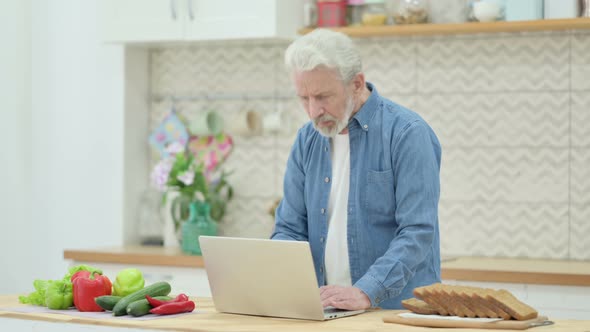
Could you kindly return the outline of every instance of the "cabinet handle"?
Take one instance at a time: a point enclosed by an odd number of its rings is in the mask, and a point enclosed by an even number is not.
[[[176,0],[170,0],[170,7],[171,15],[174,20],[177,20]]]
[[[193,21],[195,17],[194,18],[193,5],[193,0],[187,0],[187,4],[189,16],[190,20]]]

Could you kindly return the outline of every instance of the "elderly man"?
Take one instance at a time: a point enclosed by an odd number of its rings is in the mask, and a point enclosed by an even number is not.
[[[419,115],[379,95],[375,86],[365,81],[360,57],[349,37],[340,33],[319,29],[296,40],[286,50],[285,61],[294,81],[296,92],[311,121],[300,129],[291,151],[284,179],[284,196],[276,211],[276,223],[272,239],[306,241],[310,244],[323,305],[346,309],[365,309],[370,307],[401,308],[401,300],[412,297],[413,288],[441,281],[438,221],[439,181],[441,150],[436,134]]]

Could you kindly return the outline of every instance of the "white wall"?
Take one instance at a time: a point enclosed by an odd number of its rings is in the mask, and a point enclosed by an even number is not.
[[[14,283],[21,290],[23,285],[19,276],[33,274],[33,248],[39,243],[37,234],[34,234],[29,211],[31,191],[31,72],[30,64],[31,56],[30,11],[31,5],[30,1],[0,1],[0,38],[3,46],[0,55],[0,139],[2,143],[2,154],[0,165],[0,263],[2,272],[0,276],[0,294],[14,290]]]
[[[31,291],[34,278],[53,279],[63,277],[67,266],[63,259],[63,249],[68,248],[85,248],[123,244],[123,107],[124,51],[121,46],[104,45],[99,42],[96,12],[96,0],[32,0],[31,6],[18,1],[2,1],[0,13],[17,13],[17,16],[6,15],[11,25],[20,24],[20,28],[2,27],[2,34],[8,37],[9,45],[18,45],[19,53],[11,64],[1,60],[0,65],[6,65],[9,76],[2,67],[1,91],[10,95],[6,107],[10,112],[7,123],[2,119],[2,138],[22,137],[22,143],[9,148],[5,156],[19,156],[0,166],[0,174],[10,173],[10,185],[0,184],[2,196],[2,240],[0,244],[3,272],[0,276],[0,294]],[[17,258],[6,253],[20,254]],[[16,111],[19,104],[23,112]],[[21,148],[31,154],[21,153]],[[32,182],[24,187],[30,177]],[[31,214],[22,213],[27,208]],[[5,84],[13,90],[4,89]],[[2,16],[2,25],[7,24]]]

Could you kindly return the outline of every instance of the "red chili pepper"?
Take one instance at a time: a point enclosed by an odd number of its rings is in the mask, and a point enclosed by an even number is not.
[[[178,295],[177,295],[175,299],[170,301],[179,302],[189,301],[189,297],[186,294],[182,293]]]
[[[167,303],[151,309],[150,313],[161,315],[178,314],[178,313],[191,312],[195,309],[195,303],[192,301],[185,301],[181,302],[173,302]]]
[[[159,300],[152,297],[148,295],[145,296],[148,302],[151,306],[155,308],[156,307],[160,306],[168,302],[168,301]]]
[[[91,276],[89,272],[87,276],[81,275],[73,279],[73,286],[74,306],[80,311],[92,312],[105,311],[95,303],[95,298],[101,296],[111,294],[111,283],[108,278],[97,273]]]
[[[148,295],[145,296],[151,306],[155,308],[168,303],[179,302],[184,302],[189,300],[188,296],[184,294],[178,294],[175,299],[165,301],[156,299]]]

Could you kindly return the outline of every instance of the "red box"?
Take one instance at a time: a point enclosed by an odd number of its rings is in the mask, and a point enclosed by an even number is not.
[[[318,2],[318,27],[337,27],[346,25],[346,14],[347,4],[346,0],[342,1],[328,1],[330,2],[322,1]]]

